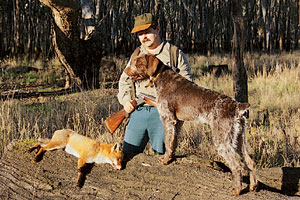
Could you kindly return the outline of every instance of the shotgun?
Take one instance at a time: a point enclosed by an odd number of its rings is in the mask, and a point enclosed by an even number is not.
[[[119,127],[123,120],[129,116],[129,115],[123,108],[109,117],[105,120],[105,126],[109,131],[112,135],[118,127]],[[141,105],[146,104],[150,106],[157,106],[157,104],[155,100],[156,98],[150,95],[144,94],[145,93],[140,93],[137,98],[131,101],[131,104],[136,108]]]

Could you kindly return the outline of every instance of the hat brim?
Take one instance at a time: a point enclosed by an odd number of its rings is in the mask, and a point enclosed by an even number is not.
[[[152,24],[146,24],[144,25],[138,26],[133,28],[131,32],[131,33],[135,33],[140,31],[148,29]]]

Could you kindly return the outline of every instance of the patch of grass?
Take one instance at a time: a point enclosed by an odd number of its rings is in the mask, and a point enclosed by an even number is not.
[[[25,75],[24,80],[25,78],[25,84],[29,85],[30,84],[36,82],[38,79],[38,75],[36,73],[30,72],[26,74]]]
[[[58,59],[54,59],[48,62],[50,63],[45,63],[40,60],[34,61],[36,62],[31,62],[7,60],[1,63],[1,69],[0,83],[4,84],[0,89],[7,90],[17,89],[30,86],[32,88],[36,87],[38,88],[51,85],[53,87],[64,87],[65,81],[65,76],[64,69],[61,64],[58,64]]]
[[[49,92],[53,91],[53,88],[49,87],[50,88],[41,88],[36,91],[40,92]]]
[[[31,139],[26,139],[24,140],[18,141],[15,147],[16,147],[18,151],[20,151],[24,152],[28,151],[29,148],[39,143],[37,140]]]

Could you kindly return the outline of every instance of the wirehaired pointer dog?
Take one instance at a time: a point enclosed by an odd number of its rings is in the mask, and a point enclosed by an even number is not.
[[[160,160],[163,164],[168,164],[173,158],[176,146],[176,136],[178,131],[181,126],[183,121],[197,120],[210,125],[213,133],[213,140],[219,154],[224,158],[232,172],[233,176],[233,187],[232,194],[239,195],[242,189],[242,162],[250,174],[250,191],[255,190],[257,186],[256,171],[256,165],[247,153],[245,137],[246,120],[250,104],[246,103],[239,103],[230,97],[200,86],[186,79],[179,74],[173,71],[154,56],[149,54],[140,56],[135,58],[135,62],[124,70],[130,77],[152,78],[148,86],[154,84],[157,92],[157,107],[164,126],[166,152]]]

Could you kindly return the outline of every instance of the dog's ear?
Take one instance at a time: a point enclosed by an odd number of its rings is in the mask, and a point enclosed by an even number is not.
[[[249,118],[249,110],[250,104],[248,103],[238,103],[238,112],[240,117],[245,116],[243,117]]]
[[[148,61],[147,74],[150,76],[152,76],[155,72],[157,69],[159,63],[159,59],[157,58],[153,55],[150,55],[149,53],[148,57]]]
[[[238,103],[238,105],[237,105],[239,110],[245,110],[249,109],[250,105],[250,104],[246,102],[244,103]]]

